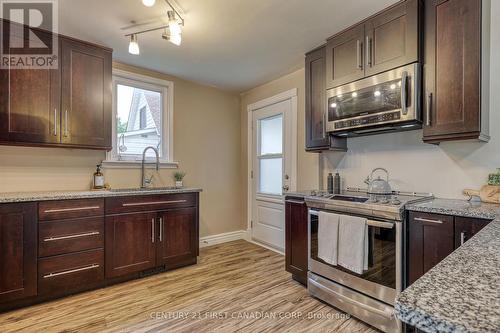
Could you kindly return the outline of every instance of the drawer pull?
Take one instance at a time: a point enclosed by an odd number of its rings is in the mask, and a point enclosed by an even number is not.
[[[51,278],[63,275],[65,275],[78,272],[99,268],[101,266],[98,264],[92,264],[92,265],[79,268],[71,269],[72,270],[63,271],[55,273],[51,273],[43,276],[43,278]]]
[[[172,200],[170,201],[162,201],[150,202],[132,203],[123,203],[122,206],[125,207],[132,207],[136,206],[153,205],[168,204],[179,203],[185,203],[188,201],[186,200]]]
[[[67,208],[55,209],[49,209],[44,211],[44,213],[53,213],[66,212],[79,211],[90,210],[99,209],[102,207],[98,206],[88,206],[86,207]]]
[[[413,219],[416,221],[425,222],[438,224],[442,224],[444,222],[440,220],[427,219],[417,217]]]
[[[101,233],[96,231],[97,232],[90,232],[86,233],[69,235],[65,236],[51,237],[46,238],[42,241],[47,242],[63,240],[78,238],[98,235]]]

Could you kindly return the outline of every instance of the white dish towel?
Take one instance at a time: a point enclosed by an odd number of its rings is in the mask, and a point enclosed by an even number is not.
[[[339,223],[340,215],[321,211],[318,214],[318,257],[327,263],[333,265],[337,265],[338,259],[338,241]]]
[[[347,269],[359,274],[361,274],[368,269],[368,249],[369,245],[368,240],[368,230],[367,219],[353,216],[341,215],[340,218],[339,227],[338,264]]]

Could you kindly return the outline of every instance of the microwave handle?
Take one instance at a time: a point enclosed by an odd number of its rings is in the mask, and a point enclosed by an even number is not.
[[[405,71],[403,71],[401,75],[401,110],[403,115],[407,115],[408,111],[407,106],[407,81],[408,73]]]

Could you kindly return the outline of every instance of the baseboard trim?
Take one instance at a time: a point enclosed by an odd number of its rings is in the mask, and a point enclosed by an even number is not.
[[[236,240],[247,239],[247,231],[245,230],[237,230],[239,231],[230,232],[214,235],[202,237],[200,239],[200,248],[206,247]]]
[[[254,244],[272,251],[284,256],[285,255],[283,251],[270,246],[265,244],[265,243],[260,242],[253,239],[250,239],[249,242]]]

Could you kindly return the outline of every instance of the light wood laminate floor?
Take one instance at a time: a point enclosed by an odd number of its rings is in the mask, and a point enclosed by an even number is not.
[[[285,272],[283,256],[245,241],[236,241],[202,249],[198,265],[188,267],[117,285],[6,313],[0,315],[0,332],[202,332],[347,332],[374,333],[376,330],[309,296],[305,288],[291,279],[291,275]]]

